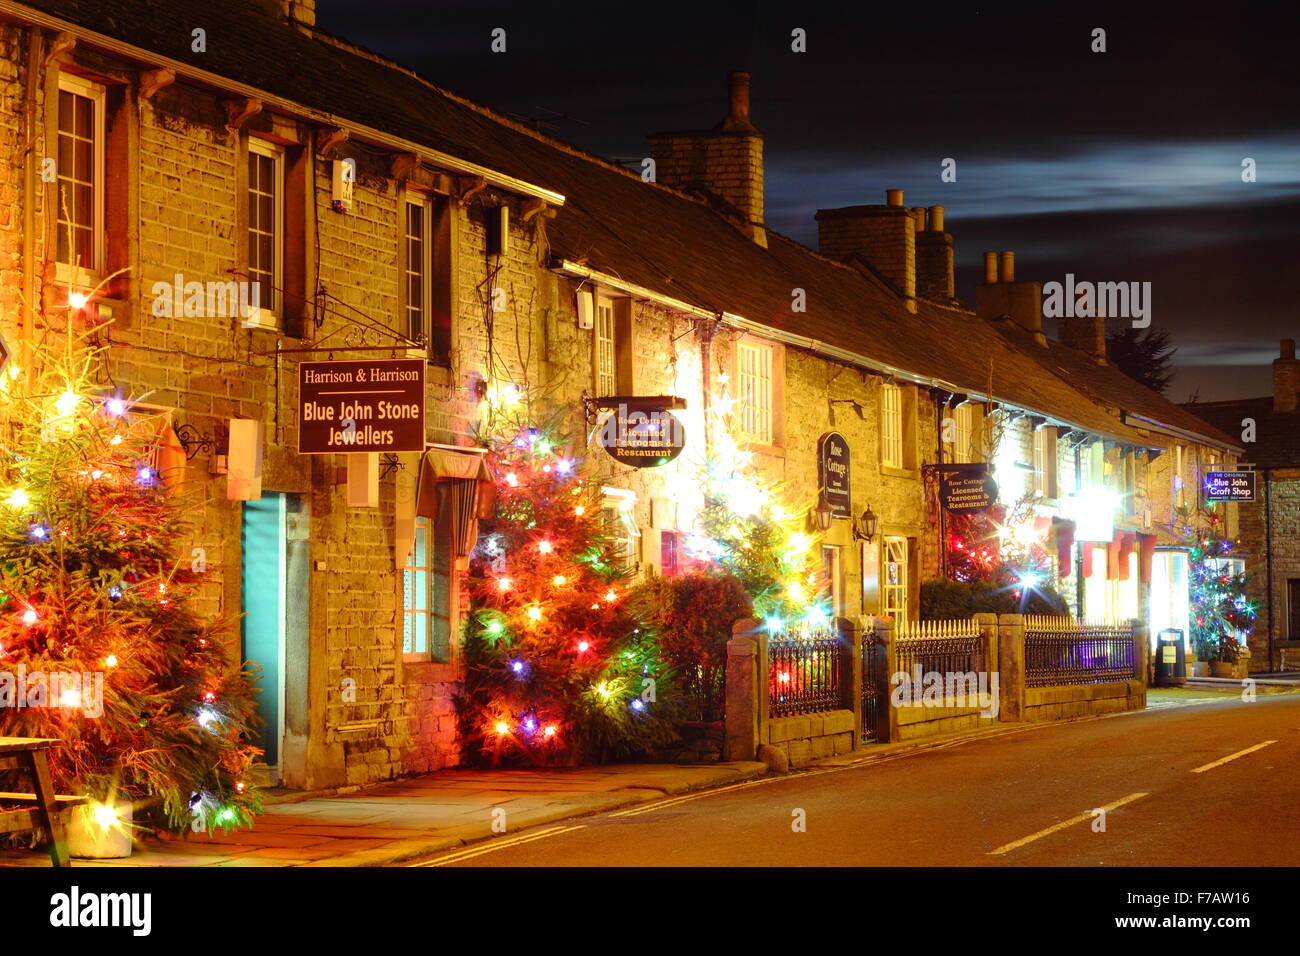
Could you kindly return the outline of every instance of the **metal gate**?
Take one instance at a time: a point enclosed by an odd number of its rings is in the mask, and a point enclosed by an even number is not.
[[[862,660],[861,701],[862,723],[860,730],[860,740],[865,743],[877,741],[880,709],[883,704],[883,694],[879,684],[879,672],[882,668],[880,657],[883,653],[883,648],[876,638],[873,629],[863,629],[861,647]]]

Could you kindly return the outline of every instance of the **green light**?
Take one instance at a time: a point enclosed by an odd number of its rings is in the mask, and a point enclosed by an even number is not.
[[[487,633],[494,635],[499,635],[503,630],[501,622],[493,619],[487,626]]]

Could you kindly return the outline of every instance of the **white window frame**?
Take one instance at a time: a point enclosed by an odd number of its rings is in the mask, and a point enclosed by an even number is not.
[[[1033,443],[1035,493],[1046,499],[1056,499],[1060,493],[1057,484],[1057,432],[1053,426],[1042,426],[1034,430]]]
[[[954,463],[966,463],[973,460],[971,448],[972,444],[973,430],[972,415],[973,407],[969,402],[956,407],[954,415],[954,431],[953,454],[952,459]]]
[[[411,547],[401,573],[402,601],[402,658],[404,662],[426,662],[433,660],[432,649],[434,630],[434,519],[417,515]],[[408,575],[417,576],[423,572],[424,608],[412,607],[408,595],[407,581]],[[424,649],[415,646],[414,620],[421,615],[424,620]],[[424,547],[420,555],[422,531]]]
[[[606,397],[618,394],[617,367],[617,313],[614,298],[598,295],[595,300],[593,332],[593,369],[595,396]]]
[[[881,616],[887,618],[893,616],[895,621],[906,620],[909,612],[908,550],[909,546],[908,538],[901,536],[883,536],[882,541],[882,558],[880,578],[880,590]],[[896,580],[891,580],[890,568],[896,566],[899,570]]]
[[[881,451],[881,463],[883,467],[901,469],[905,468],[903,444],[903,397],[902,388],[897,384],[886,382],[881,387],[880,429]]]
[[[283,309],[282,292],[276,287],[284,284],[284,250],[285,156],[283,148],[269,141],[249,136],[247,151],[249,155],[257,155],[272,160],[275,193],[272,205],[274,219],[272,248],[273,252],[273,268],[271,288],[261,291],[260,301],[269,304],[250,308],[250,314],[243,324],[250,328],[279,329]],[[246,184],[244,199],[248,218],[246,225],[245,244],[253,230],[251,222],[253,202],[252,197],[253,191],[251,182]],[[256,281],[252,274],[253,263],[249,261],[249,282]]]
[[[611,527],[621,526],[623,533],[617,534],[626,569],[634,572],[637,567],[638,543],[641,533],[635,510],[637,496],[634,491],[609,487],[602,487],[602,510],[605,520],[609,522]]]
[[[430,322],[432,298],[433,263],[432,256],[433,238],[431,232],[433,223],[431,199],[428,195],[420,191],[407,188],[403,193],[401,224],[402,246],[401,253],[402,283],[402,334],[423,344],[419,347],[408,348],[409,357],[426,357],[432,347]],[[423,232],[420,271],[412,269],[411,244],[414,238],[410,231],[410,215],[412,207],[418,207]],[[412,305],[410,293],[410,282],[413,275],[420,275],[420,300],[416,307],[420,314],[420,335],[412,335]]]
[[[85,287],[95,287],[105,267],[106,247],[106,90],[103,86],[74,75],[60,72],[57,87],[59,93],[66,92],[91,100],[94,110],[92,156],[94,181],[93,186],[93,250],[94,262],[75,267],[71,261],[65,263],[56,261],[56,280],[62,283]],[[56,204],[55,215],[56,229],[66,230],[58,221],[63,212],[60,191],[60,180],[56,178],[55,200]],[[59,96],[55,105],[56,158],[59,137],[63,135],[58,126]],[[74,258],[75,241],[68,249],[69,261]],[[68,197],[68,203],[72,203],[74,197]]]
[[[735,406],[738,435],[742,440],[763,445],[775,445],[776,357],[774,345],[757,341],[742,341],[737,343],[736,356],[736,378],[737,394]]]
[[[829,580],[830,589],[831,617],[846,617],[846,610],[844,606],[842,564],[842,548],[838,545],[822,544],[822,556],[823,568],[826,572]]]

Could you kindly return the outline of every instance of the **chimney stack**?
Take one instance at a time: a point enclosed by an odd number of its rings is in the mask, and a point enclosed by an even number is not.
[[[748,236],[765,248],[763,138],[749,122],[750,75],[736,72],[729,75],[729,114],[712,130],[655,133],[648,136],[656,169],[656,182],[686,191],[703,192],[707,198],[718,200]]]
[[[1280,349],[1280,356],[1273,361],[1273,411],[1283,413],[1295,413],[1297,409],[1297,390],[1300,385],[1300,362],[1296,359],[1295,339],[1282,339]]]
[[[1030,334],[1039,345],[1047,347],[1047,340],[1042,327],[1041,285],[1036,282],[1019,282],[1015,280],[1014,253],[1009,251],[998,253],[986,252],[984,256],[985,268],[985,282],[977,287],[976,312],[980,318],[993,321],[1008,320]]]
[[[951,302],[955,296],[953,240],[951,235],[944,230],[944,206],[930,206],[927,214],[917,219],[916,252],[917,294],[923,297],[945,303]]]
[[[903,204],[903,191],[899,189],[886,190],[886,203],[882,205],[865,205],[819,210],[816,215],[819,231],[819,251],[825,256],[838,259],[857,257],[871,266],[902,296],[909,311],[916,312],[917,276],[916,217]]]
[[[285,20],[310,27],[316,26],[316,0],[279,0],[281,13]]]

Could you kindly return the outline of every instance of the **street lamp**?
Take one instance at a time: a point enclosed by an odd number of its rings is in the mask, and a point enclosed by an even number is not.
[[[869,543],[874,539],[878,525],[878,518],[869,505],[853,523],[853,535],[855,539],[864,540]]]

